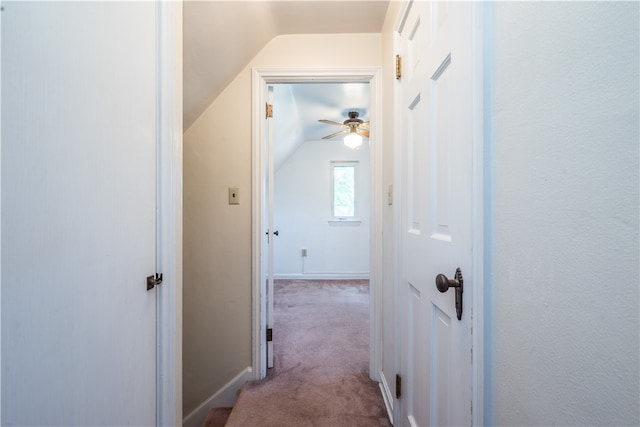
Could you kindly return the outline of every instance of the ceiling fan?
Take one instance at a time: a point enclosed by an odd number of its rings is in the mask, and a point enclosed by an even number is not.
[[[334,121],[321,119],[320,122],[342,127],[344,129],[324,137],[321,139],[330,139],[342,134],[346,134],[344,141],[347,146],[351,148],[358,148],[362,143],[362,136],[369,138],[369,121],[365,122],[359,118],[359,112],[355,111],[348,112],[348,118],[342,123],[336,122]]]

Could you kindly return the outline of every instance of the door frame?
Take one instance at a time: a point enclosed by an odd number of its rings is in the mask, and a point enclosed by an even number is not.
[[[472,228],[471,245],[474,281],[471,285],[472,293],[471,321],[472,331],[472,367],[471,390],[472,425],[484,425],[485,401],[490,402],[490,397],[485,400],[485,388],[491,372],[485,372],[485,365],[491,357],[490,346],[484,343],[490,339],[490,285],[492,232],[491,217],[491,184],[492,180],[490,164],[491,158],[491,128],[489,114],[491,110],[492,92],[492,76],[493,6],[484,2],[472,2],[472,35],[473,110],[472,195]],[[400,259],[402,246],[400,236],[402,228],[403,202],[402,197],[402,131],[397,125],[393,131],[395,141],[394,148],[394,194],[397,199],[394,208],[396,238],[394,243],[397,256],[395,277],[396,295],[398,295],[403,275]],[[414,0],[404,0],[399,10],[394,30],[394,51],[400,55],[400,33],[406,22],[406,18]],[[393,100],[395,123],[400,123],[397,116],[402,109],[399,84],[398,80],[394,84],[394,96]],[[396,339],[394,345],[395,365],[399,373],[403,367],[401,341]],[[398,329],[404,313],[400,298],[396,298],[396,333],[400,336]],[[401,420],[401,405],[396,401],[394,408],[394,421]]]
[[[156,1],[157,78],[156,130],[157,136],[157,217],[156,266],[158,272],[163,274],[163,284],[157,288],[156,307],[157,324],[156,329],[156,426],[183,425],[182,405],[182,250],[183,143],[183,1]]]
[[[252,367],[256,380],[266,377],[266,335],[260,331],[265,323],[265,302],[261,291],[263,264],[261,254],[261,242],[265,232],[262,219],[264,214],[262,203],[264,192],[262,181],[264,173],[264,162],[267,151],[264,143],[265,123],[266,85],[273,83],[302,83],[317,82],[335,83],[368,82],[370,90],[370,116],[371,122],[370,153],[371,180],[370,277],[370,319],[369,334],[370,340],[369,363],[369,375],[372,380],[379,381],[382,362],[382,304],[380,300],[382,281],[382,154],[381,139],[376,136],[382,134],[382,71],[381,67],[355,67],[351,68],[252,68],[252,75],[252,317]]]

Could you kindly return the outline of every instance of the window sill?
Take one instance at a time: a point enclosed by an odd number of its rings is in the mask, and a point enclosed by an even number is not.
[[[328,221],[329,225],[332,226],[337,226],[341,225],[346,226],[359,226],[362,221],[359,219],[333,219]]]

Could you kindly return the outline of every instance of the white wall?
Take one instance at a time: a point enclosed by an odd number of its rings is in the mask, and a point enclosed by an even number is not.
[[[353,150],[345,146],[341,137],[336,139],[304,142],[275,173],[274,186],[274,229],[279,231],[274,249],[274,275],[278,278],[369,278],[370,217],[370,181],[369,148],[366,138],[360,150]],[[331,191],[332,161],[358,161],[356,183],[356,216],[362,222],[331,223]],[[307,248],[307,257],[301,257],[301,248]]]
[[[288,35],[275,38],[259,53],[187,131],[184,136],[184,221],[183,392],[185,416],[193,411],[251,365],[251,162],[251,67],[315,67],[380,66],[380,34],[325,34],[320,35]],[[240,191],[240,205],[227,205],[227,188],[236,185]],[[336,46],[358,46],[358,49],[336,49]]]
[[[639,3],[603,2],[503,2],[495,4],[493,99],[489,123],[493,124],[489,155],[490,172],[493,176],[493,253],[492,272],[493,338],[486,405],[487,425],[638,425],[639,421],[639,204],[639,116]]]

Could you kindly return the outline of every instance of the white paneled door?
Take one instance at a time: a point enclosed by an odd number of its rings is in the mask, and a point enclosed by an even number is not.
[[[2,425],[72,425],[149,426],[156,425],[156,288],[147,291],[146,277],[156,272],[156,107],[157,85],[156,4],[152,2],[3,2],[2,19]]]
[[[403,153],[401,168],[402,181],[401,214],[401,278],[400,289],[402,337],[401,352],[402,395],[401,402],[402,425],[417,426],[467,426],[472,424],[472,360],[471,311],[472,293],[472,138],[473,134],[472,79],[472,4],[468,2],[437,2],[415,1],[408,5],[399,33],[402,59],[402,76],[400,80]],[[443,273],[450,281],[440,278],[442,287],[455,284],[454,277],[458,267],[462,273],[463,291],[456,304],[456,289],[452,287],[443,293],[436,286],[436,277]]]

